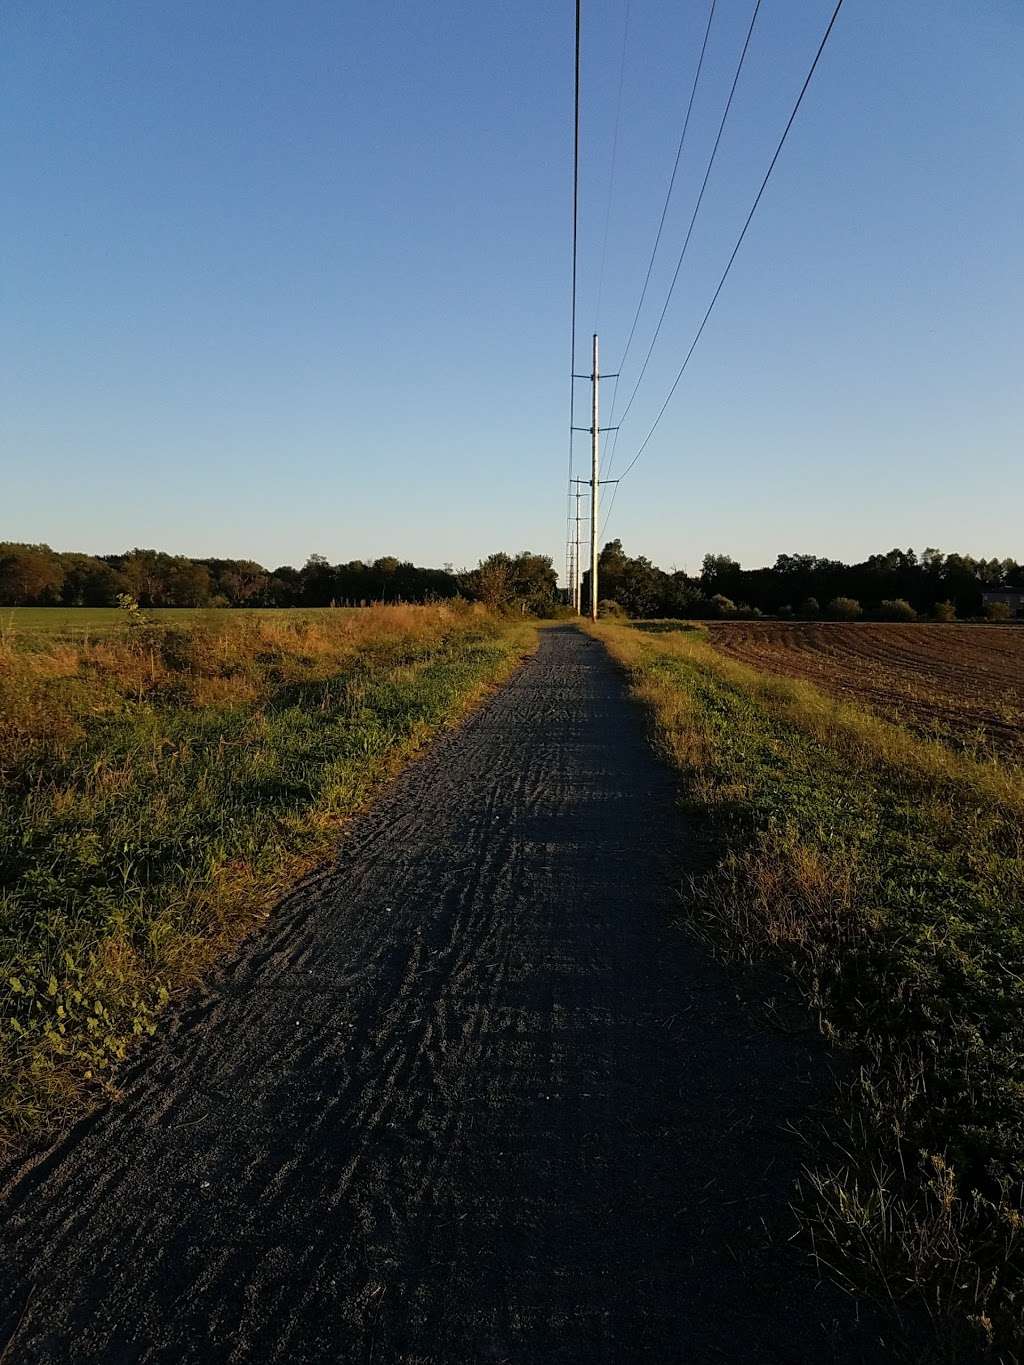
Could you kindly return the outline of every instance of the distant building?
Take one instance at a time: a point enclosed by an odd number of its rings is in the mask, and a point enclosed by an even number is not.
[[[995,603],[1001,603],[1007,605],[1014,616],[1020,618],[1024,617],[1024,591],[1008,590],[994,590],[990,591],[983,591],[982,596],[984,606]]]

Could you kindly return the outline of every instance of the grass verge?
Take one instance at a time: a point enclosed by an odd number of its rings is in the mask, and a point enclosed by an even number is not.
[[[831,1039],[852,1051],[854,1079],[844,1097],[845,1130],[832,1161],[809,1171],[798,1204],[816,1253],[840,1279],[893,1300],[921,1299],[942,1325],[955,1360],[978,1347],[1004,1362],[1018,1361],[1024,1346],[1024,833],[1024,774],[957,755],[798,681],[768,676],[721,656],[696,632],[642,633],[629,627],[600,625],[594,631],[629,672],[635,695],[649,708],[659,746],[684,776],[687,803],[706,830],[715,856],[683,892],[688,916],[725,952],[738,956],[770,955],[791,968]]]
[[[340,825],[437,728],[460,715],[493,684],[510,673],[535,636],[530,627],[501,624],[475,607],[381,607],[304,619],[264,619],[172,629],[136,621],[108,639],[81,643],[4,640],[0,662],[0,1152],[31,1133],[71,1119],[109,1086],[112,1069],[139,1036],[154,1032],[162,1006],[267,914],[285,889],[330,852]]]

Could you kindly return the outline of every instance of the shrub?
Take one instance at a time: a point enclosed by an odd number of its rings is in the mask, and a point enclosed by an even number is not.
[[[828,614],[830,618],[836,620],[851,621],[860,618],[863,614],[863,610],[859,602],[855,599],[840,596],[833,599],[828,605]]]
[[[932,617],[937,622],[951,622],[956,620],[956,609],[952,602],[947,600],[935,604],[932,610]]]
[[[733,616],[737,613],[737,608],[734,602],[730,599],[722,594],[715,594],[710,598],[709,605],[712,615],[720,617]]]
[[[794,618],[795,614],[793,607],[789,604],[785,604],[778,609],[777,615],[779,619],[786,620],[791,620]]]
[[[821,611],[818,600],[811,595],[800,604],[799,617],[806,619],[816,619],[820,617]]]
[[[984,614],[986,621],[997,623],[1011,621],[1013,613],[1008,603],[997,601],[985,603]]]
[[[598,614],[599,618],[613,619],[626,619],[627,613],[623,607],[616,601],[612,599],[601,599],[598,603]]]
[[[891,621],[913,621],[917,619],[917,612],[906,599],[890,599],[881,601],[878,618]]]

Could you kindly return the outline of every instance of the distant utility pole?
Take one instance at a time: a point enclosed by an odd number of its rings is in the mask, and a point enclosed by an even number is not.
[[[583,496],[582,488],[590,486],[590,480],[574,478],[570,481],[575,490],[573,495],[576,501],[575,522],[575,536],[570,541],[570,570],[571,602],[578,615],[582,613],[582,573],[580,524],[581,526],[580,503]]]
[[[595,332],[592,341],[592,373],[588,375],[573,375],[577,379],[590,379],[592,386],[592,423],[590,428],[573,428],[577,430],[589,430],[591,435],[592,465],[590,484],[591,492],[590,559],[590,618],[597,621],[598,583],[599,491],[602,482],[618,483],[618,480],[601,481],[600,476],[600,435],[602,430],[613,430],[617,428],[601,428],[599,422],[599,387],[602,376],[599,367],[599,338]],[[611,378],[617,377],[612,374],[602,377]]]
[[[577,483],[575,495],[576,504],[575,523],[575,546],[573,591],[575,609],[578,615],[582,614],[581,589],[580,540],[580,502],[582,494]]]
[[[598,567],[599,501],[600,489],[599,466],[600,457],[599,394],[600,375],[599,368],[599,340],[596,332],[593,336],[592,383],[592,428],[591,521],[591,569],[590,616],[593,621],[597,621],[598,585]]]

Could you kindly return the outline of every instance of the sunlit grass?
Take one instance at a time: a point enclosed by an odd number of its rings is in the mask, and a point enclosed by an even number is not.
[[[125,612],[117,607],[0,607],[0,644],[17,643],[23,647],[58,638],[78,642],[121,634],[125,627]],[[145,617],[160,626],[181,628],[200,624],[223,630],[230,623],[279,620],[288,621],[306,620],[312,623],[360,613],[362,608],[192,608],[147,608]]]
[[[1024,1174],[1024,776],[1019,769],[970,759],[800,682],[766,675],[724,657],[696,633],[645,634],[623,626],[598,626],[597,633],[630,672],[635,693],[650,709],[656,742],[684,776],[684,799],[712,854],[710,866],[681,890],[688,918],[723,952],[741,957],[768,954],[790,966],[831,1039],[850,1051],[855,1079],[846,1096],[847,1129],[831,1163],[808,1173],[802,1210],[817,1252],[836,1274],[897,1299],[911,1294],[1011,1351],[1023,1341],[1024,1246],[1020,1239]]]
[[[283,889],[330,851],[338,826],[421,741],[509,671],[534,634],[464,604],[454,607],[387,607],[304,616],[216,614],[216,622],[173,628],[137,621],[106,637],[72,644],[56,636],[27,648],[8,636],[0,650],[0,1141],[75,1113],[106,1079],[135,1037],[152,1031],[169,994],[193,982],[225,947],[265,918]]]

